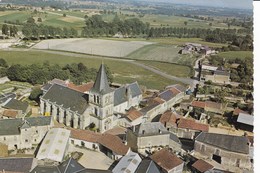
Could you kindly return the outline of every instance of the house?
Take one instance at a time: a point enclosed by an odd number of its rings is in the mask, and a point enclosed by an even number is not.
[[[214,71],[201,71],[201,75],[200,80],[203,81],[212,81],[213,83],[226,84],[230,84],[231,80],[230,79],[230,72],[224,68],[223,67],[219,67]]]
[[[40,111],[42,115],[51,116],[60,123],[64,124],[69,127],[84,129],[91,124],[95,124],[96,128],[103,132],[112,128],[116,125],[119,118],[118,113],[125,113],[125,109],[126,110],[133,106],[133,107],[138,106],[142,98],[142,94],[139,86],[137,82],[127,85],[117,89],[110,88],[105,70],[104,64],[102,64],[99,69],[95,82],[90,90],[86,92],[79,91],[79,89],[75,89],[75,87],[70,87],[70,85],[60,81],[50,84],[42,89],[46,91],[40,99]]]
[[[49,130],[47,134],[42,142],[36,157],[38,160],[42,160],[45,162],[51,161],[52,162],[62,162],[63,159],[66,153],[69,143],[70,130],[59,128],[54,128],[50,130]]]
[[[2,105],[2,108],[15,110],[19,110],[22,111],[22,114],[25,115],[28,113],[30,108],[28,103],[26,102],[14,99],[9,99],[5,102],[6,103]]]
[[[222,115],[224,112],[226,108],[226,106],[220,103],[209,101],[193,101],[191,104],[192,107],[196,109],[198,108],[200,109],[204,109],[204,111],[209,112],[220,114]]]
[[[166,149],[161,149],[161,150],[156,152],[151,156],[150,157],[160,168],[161,171],[165,173],[182,173],[183,170],[184,162],[179,158],[175,155],[170,152]]]
[[[70,158],[60,164],[56,166],[48,166],[40,165],[36,166],[33,170],[30,171],[30,173],[86,173],[83,171],[86,171],[86,168],[85,168],[74,159],[72,158]]]
[[[140,156],[136,153],[130,151],[127,155],[123,156],[118,163],[113,169],[112,172],[115,173],[135,173],[135,172],[137,168],[141,162],[142,160]]]
[[[130,152],[130,148],[117,136],[109,134],[102,134],[102,135],[98,141],[98,142],[100,145],[100,151],[104,153],[109,157],[112,159],[117,160],[119,159]]]
[[[0,120],[0,142],[4,143],[4,144],[8,145],[8,150],[31,148],[35,145],[39,144],[44,137],[45,135],[48,131],[53,125],[53,121],[52,121],[51,117],[30,117],[22,119],[20,118],[14,119],[8,119]]]
[[[254,124],[254,116],[246,113],[241,113],[243,112],[239,113],[236,123],[236,127],[240,129],[248,131],[253,132]]]
[[[249,155],[249,141],[247,137],[243,136],[236,136],[219,134],[203,132],[196,137],[194,147],[194,151],[199,153],[202,155],[206,156],[211,159],[214,160],[220,164],[225,165],[235,166],[236,167],[248,169],[252,169],[252,160]]]
[[[199,123],[192,119],[182,118],[181,118],[176,121],[177,126],[172,128],[170,131],[177,135],[177,137],[181,138],[192,139],[196,136],[196,133],[201,132],[208,132],[209,130],[209,125],[205,124]]]
[[[4,172],[2,173],[8,172],[6,173],[11,172],[28,173],[31,169],[35,167],[37,163],[36,159],[32,158],[21,157],[17,158],[0,158],[0,172]]]
[[[140,153],[146,155],[146,152],[151,152],[155,151],[164,147],[168,147],[169,145],[169,138],[170,134],[163,125],[159,122],[146,122],[130,129],[128,129],[126,137],[127,139],[127,143],[131,148],[132,150]]]
[[[11,99],[13,99],[17,96],[16,95],[15,93],[7,93],[3,94],[0,94],[0,106],[4,105],[5,103]]]
[[[159,169],[157,167],[153,161],[148,159],[143,159],[139,165],[136,171],[134,172],[137,173],[160,173]]]
[[[164,112],[160,118],[159,122],[161,122],[167,130],[168,130],[173,127],[176,127],[177,123],[176,125],[177,119],[178,119],[182,117],[183,116],[181,116],[175,112],[173,112],[169,110],[165,112],[165,114]]]
[[[194,163],[192,164],[193,172],[196,173],[206,173],[204,172],[209,171],[213,169],[214,167],[214,166],[205,161],[201,159],[198,160]]]
[[[95,150],[99,151],[99,145],[98,140],[101,138],[102,134],[94,132],[89,130],[85,130],[69,128],[69,129],[71,132],[71,134],[69,140],[71,145],[77,146],[84,147],[91,150]]]

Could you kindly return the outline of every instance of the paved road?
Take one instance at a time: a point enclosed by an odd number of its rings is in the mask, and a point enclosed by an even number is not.
[[[76,53],[66,52],[51,50],[44,50],[28,49],[24,49],[10,48],[7,50],[16,51],[29,51],[44,52],[49,53],[62,55],[67,56],[71,56],[85,58],[93,58],[106,59],[110,59],[114,60],[127,62],[131,63],[136,66],[140,67],[155,73],[165,78],[176,81],[186,84],[190,85],[193,90],[198,82],[199,81],[189,78],[182,78],[167,74],[159,70],[149,66],[142,64],[137,61],[133,60],[116,58],[104,57],[94,56],[92,57],[89,55],[80,54]],[[159,80],[158,82],[160,82]]]

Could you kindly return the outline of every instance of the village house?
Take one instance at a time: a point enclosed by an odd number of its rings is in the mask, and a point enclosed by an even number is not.
[[[118,120],[118,124],[121,126],[126,127],[130,127],[135,126],[144,122],[145,120],[142,112],[136,109],[135,107],[131,107],[124,115],[123,113],[121,119]]]
[[[30,107],[28,103],[26,102],[15,99],[10,99],[12,98],[8,99],[3,105],[2,103],[2,108],[5,110],[9,110],[9,109],[13,110],[17,110],[22,112],[23,115],[25,115],[30,111]]]
[[[93,86],[90,90],[86,92],[82,92],[71,88],[67,86],[63,83],[59,84],[55,83],[50,85],[50,88],[46,87],[44,93],[45,93],[40,99],[41,102],[40,107],[40,111],[42,115],[52,116],[57,121],[70,127],[84,129],[88,127],[92,123],[102,132],[103,132],[112,128],[118,123],[117,121],[119,117],[117,114],[120,113],[125,113],[125,109],[126,110],[133,106],[138,106],[142,98],[142,94],[138,84],[136,82],[132,84],[127,85],[115,90],[111,89],[109,85],[104,65],[102,64],[98,72],[95,82]]]
[[[169,140],[170,134],[163,125],[159,122],[147,122],[141,124],[137,126],[132,127],[132,129],[128,129],[126,139],[127,137],[127,142],[128,146],[130,146],[132,150],[140,153],[146,155],[146,152],[152,152],[160,149],[169,146]]]
[[[131,150],[128,145],[125,144],[123,140],[122,140],[117,136],[109,134],[105,133],[107,134],[101,134],[103,135],[99,138],[98,142],[100,145],[99,147],[101,152],[105,153],[107,156],[114,160],[118,160],[119,159],[125,155],[127,155]]]
[[[112,172],[115,173],[135,173],[135,172],[142,160],[140,156],[136,153],[132,152],[129,152],[129,153],[121,158],[117,165],[113,168]]]
[[[243,136],[236,136],[219,134],[202,132],[196,137],[194,147],[194,151],[200,153],[200,154],[208,157],[208,159],[213,160],[223,165],[228,165],[237,167],[245,169],[252,169],[253,161],[249,154],[249,141],[247,137]]]
[[[230,79],[230,72],[224,68],[223,67],[219,67],[215,70],[203,70],[202,68],[200,79],[202,81],[212,81],[213,83],[226,84],[230,84],[231,80]]]
[[[174,154],[168,151],[168,149],[164,148],[166,149],[161,149],[161,150],[156,152],[151,156],[150,157],[160,168],[160,170],[164,173],[182,173],[184,165],[184,162]]]
[[[144,115],[147,121],[150,121],[158,115],[163,113],[167,110],[171,109],[174,105],[181,102],[185,96],[186,88],[178,84],[174,85],[173,85],[166,87],[166,89],[158,94],[155,95],[155,97],[151,98],[146,106],[140,110]]]
[[[8,100],[13,99],[16,97],[16,94],[11,92],[10,93],[0,94],[0,106],[4,105]]]
[[[226,107],[226,106],[220,103],[209,101],[194,101],[191,103],[191,107],[192,106],[194,110],[198,108],[201,109],[202,109],[206,112],[209,112],[219,114],[221,115],[224,114]]]
[[[212,49],[207,46],[204,46],[200,44],[194,43],[185,43],[184,47],[179,51],[179,54],[188,54],[199,53],[204,55],[208,55],[215,54],[216,52],[216,51]]]
[[[4,143],[4,144],[8,145],[8,150],[23,149],[28,148],[32,148],[33,145],[35,145],[39,144],[44,137],[45,135],[48,131],[53,125],[53,123],[51,117],[31,117],[22,119],[21,118],[15,119],[8,119],[0,120],[0,142]]]
[[[254,124],[254,115],[246,114],[248,113],[244,113],[240,112],[238,116],[235,124],[236,128],[248,131],[253,132]]]
[[[22,115],[22,111],[21,110],[17,110],[7,109],[3,111],[2,114],[3,119],[9,119],[22,118],[23,116]]]
[[[102,135],[99,133],[88,130],[85,130],[77,129],[70,128],[68,129],[72,132],[71,133],[69,140],[69,144],[72,145],[80,147],[83,147],[92,150],[99,151],[99,145],[98,141],[101,137]]]

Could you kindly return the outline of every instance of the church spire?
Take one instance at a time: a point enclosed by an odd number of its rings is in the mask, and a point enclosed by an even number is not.
[[[111,91],[111,87],[110,89],[109,85],[106,72],[105,69],[105,65],[104,67],[103,61],[99,69],[94,85],[92,89],[92,91],[97,93],[104,94],[108,93]]]

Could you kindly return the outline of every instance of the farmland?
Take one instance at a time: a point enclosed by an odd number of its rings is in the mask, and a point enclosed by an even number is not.
[[[85,53],[86,54],[103,56],[114,57],[124,57],[133,52],[141,48],[146,45],[153,44],[149,42],[132,41],[128,42],[124,41],[114,41],[110,40],[92,39],[55,39],[53,40],[46,40],[42,41],[34,46],[33,47],[33,48],[38,49],[48,49],[66,51],[81,53]]]
[[[7,61],[9,65],[14,64],[19,64],[23,65],[35,63],[43,63],[47,61],[52,64],[57,64],[62,66],[67,64],[83,62],[81,63],[85,64],[88,68],[98,68],[102,61],[101,57],[97,57],[88,55],[68,56],[61,53],[49,53],[38,51],[0,51],[1,57]],[[154,73],[144,69],[136,66],[128,62],[124,62],[116,60],[108,59],[103,59],[104,63],[110,68],[113,75],[116,83],[120,83],[124,84],[136,81],[141,85],[147,86],[149,88],[159,89],[163,89],[167,85],[176,83],[177,82],[162,77]]]
[[[154,44],[152,45],[148,45],[134,52],[127,56],[127,58],[132,59],[145,60],[158,61],[163,62],[167,62],[184,65],[192,65],[196,59],[196,57],[192,55],[179,55],[178,53],[181,48],[174,45],[158,44]]]
[[[220,57],[222,57],[228,59],[234,59],[238,58],[240,59],[251,58],[252,60],[253,56],[253,52],[251,51],[230,51],[226,52],[222,52],[217,55]]]

